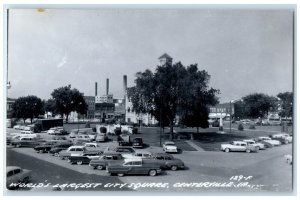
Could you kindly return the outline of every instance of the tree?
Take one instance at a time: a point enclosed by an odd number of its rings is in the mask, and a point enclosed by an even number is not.
[[[173,128],[175,117],[178,116],[184,117],[184,122],[199,127],[206,127],[208,116],[207,105],[216,103],[215,95],[218,91],[214,89],[208,89],[207,84],[210,76],[204,71],[198,71],[197,65],[191,65],[188,69],[179,62],[173,65],[166,63],[165,65],[157,67],[155,73],[153,73],[149,70],[137,73],[134,87],[128,89],[128,94],[133,106],[133,111],[140,113],[148,113],[155,117],[156,120],[164,127],[168,125],[170,128],[170,136],[173,140]],[[195,123],[193,118],[197,118]]]
[[[51,112],[52,114],[52,116],[56,114],[55,100],[53,99],[49,99],[46,101],[44,101],[44,108],[45,112]]]
[[[208,121],[208,117],[209,111],[207,105],[214,105],[218,103],[218,98],[217,100],[216,94],[220,94],[218,90],[211,88],[209,90],[208,85],[210,77],[205,70],[199,71],[196,63],[187,67],[187,76],[186,74],[185,79],[181,92],[180,90],[181,98],[181,103],[180,108],[182,112],[181,115],[181,123],[189,127],[197,127],[197,134],[199,131],[199,127],[203,128],[207,128],[209,126]]]
[[[244,103],[245,109],[245,115],[249,117],[255,118],[259,117],[263,117],[266,115],[268,115],[269,111],[273,111],[277,110],[278,105],[276,97],[266,95],[266,94],[259,93],[255,93],[246,96],[242,98]]]
[[[22,118],[25,124],[25,121],[28,117],[31,121],[31,124],[33,119],[33,118],[37,118],[40,114],[44,114],[44,110],[43,107],[44,107],[43,103],[41,99],[35,96],[31,95],[32,96],[22,97],[18,98],[14,103],[12,106],[13,117],[20,118]]]
[[[293,93],[291,92],[283,92],[285,93],[280,93],[276,96],[280,99],[280,105],[281,109],[279,115],[282,117],[292,117],[293,113]]]
[[[71,89],[71,86],[64,86],[66,87],[61,87],[56,89],[51,93],[52,97],[55,102],[55,112],[56,112],[62,115],[60,116],[66,115],[66,122],[68,122],[68,119],[69,115],[72,111],[76,111],[78,113],[82,114],[86,113],[87,109],[87,105],[85,101],[82,93],[81,93],[76,89]]]

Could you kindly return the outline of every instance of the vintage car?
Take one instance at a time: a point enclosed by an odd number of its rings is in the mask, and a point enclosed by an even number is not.
[[[246,144],[248,143],[241,141],[233,141],[229,144],[221,144],[221,151],[228,152],[246,152],[248,153],[253,152],[257,152],[257,148],[253,147],[255,146],[250,146]]]
[[[84,154],[92,154],[99,155],[101,152],[102,154],[101,150],[94,148],[88,148],[84,146],[70,146],[67,150],[63,150],[59,152],[59,156],[62,160],[65,159],[69,158],[71,156],[82,156]]]
[[[268,145],[268,147],[280,146],[281,144],[281,142],[277,140],[273,140],[269,137],[263,136],[259,137],[257,139],[258,142]]]
[[[178,151],[177,147],[174,142],[170,141],[166,141],[165,143],[164,141],[163,147],[163,151],[165,151],[167,153],[177,153]]]
[[[284,156],[286,161],[288,164],[292,164],[293,163],[292,159],[292,155],[288,154]]]
[[[175,158],[171,155],[166,153],[153,153],[151,157],[147,159],[142,159],[146,162],[153,162],[157,164],[163,169],[170,169],[174,171],[175,171],[178,169],[184,169],[185,167],[184,162],[179,159]]]
[[[281,134],[274,134],[270,136],[271,138],[271,139],[280,141],[283,145],[284,144],[292,143],[292,136],[288,135],[290,134],[283,133],[279,133]]]
[[[72,153],[70,157],[68,157],[68,162],[72,164],[82,165],[83,164],[89,164],[92,159],[96,159],[99,158],[102,153],[100,152],[93,152],[89,153],[84,153],[81,155],[72,155]]]
[[[55,145],[50,149],[49,153],[53,155],[54,156],[58,157],[59,155],[59,153],[60,151],[68,149],[69,147],[73,145],[72,143],[68,142],[63,142],[59,143]]]
[[[146,158],[151,158],[152,155],[153,154],[148,151],[142,150],[135,150],[135,152],[131,154],[123,154],[123,157],[126,158],[143,158],[141,159]]]
[[[95,141],[98,142],[105,142],[109,139],[108,138],[106,133],[98,133],[95,138]]]
[[[94,141],[87,135],[77,135],[73,140],[74,144],[79,144],[77,145],[81,144],[85,144],[83,143]]]
[[[266,146],[264,144],[255,142],[256,141],[249,139],[245,139],[247,140],[242,140],[247,143],[248,146],[253,146],[259,149],[256,150],[258,150],[266,149]]]
[[[6,186],[8,189],[12,189],[14,188],[13,183],[17,184],[18,183],[27,183],[30,179],[31,175],[31,171],[26,169],[21,169],[20,167],[16,166],[7,166],[6,169]]]
[[[132,144],[133,147],[136,148],[143,148],[144,145],[143,142],[142,138],[134,138]]]
[[[106,168],[109,163],[114,162],[120,162],[124,160],[124,159],[120,153],[114,152],[105,152],[98,158],[94,158],[90,160],[89,166],[93,167],[93,169],[97,169],[101,170]]]
[[[57,141],[47,141],[49,142],[42,143],[34,147],[34,150],[39,153],[42,153],[49,152],[54,145],[57,144]]]
[[[117,174],[118,176],[131,175],[145,175],[156,176],[156,175],[161,173],[161,170],[159,165],[158,164],[150,163],[146,163],[140,158],[131,158],[129,159],[124,159],[124,161],[120,163],[109,163],[106,169],[107,172],[111,175]]]
[[[11,145],[13,145],[15,147],[32,147],[32,148],[36,146],[40,143],[45,141],[38,138],[28,137],[24,137],[20,136],[20,137],[11,141]]]
[[[135,150],[131,147],[117,147],[112,151],[117,152],[123,154],[130,154],[135,153]]]
[[[20,125],[16,125],[12,127],[14,128],[12,129],[20,130]]]

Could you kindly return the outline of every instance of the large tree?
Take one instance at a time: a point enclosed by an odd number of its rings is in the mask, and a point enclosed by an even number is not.
[[[85,101],[82,93],[81,93],[76,89],[71,89],[71,86],[64,86],[66,87],[61,87],[56,89],[51,93],[52,97],[55,102],[55,111],[63,116],[64,114],[66,117],[66,122],[68,122],[69,115],[72,111],[76,111],[76,112],[81,114],[85,114],[87,110],[87,105]]]
[[[291,117],[293,114],[293,93],[291,92],[283,92],[285,93],[280,93],[276,96],[280,99],[280,104],[281,108],[280,113],[279,113],[281,117]]]
[[[31,95],[32,96],[22,97],[18,98],[14,103],[12,106],[13,117],[23,119],[23,120],[25,124],[25,120],[29,118],[31,120],[31,124],[32,123],[33,118],[37,118],[39,115],[44,114],[43,103],[41,99],[35,96]]]
[[[153,73],[149,70],[137,73],[134,87],[128,89],[128,96],[131,100],[133,105],[133,111],[140,113],[148,113],[155,117],[163,127],[168,126],[170,127],[171,139],[173,139],[173,127],[176,115],[184,118],[183,122],[196,127],[206,127],[208,115],[207,106],[215,103],[216,101],[215,95],[218,91],[214,89],[208,89],[207,83],[208,85],[209,75],[204,71],[198,71],[197,65],[192,65],[187,68],[183,66],[179,61],[173,65],[169,63],[157,67],[155,73]]]
[[[278,101],[276,97],[265,95],[267,94],[259,93],[255,93],[246,96],[242,98],[244,104],[245,110],[245,115],[252,118],[263,117],[267,115],[270,111],[274,111],[277,110],[278,106]]]
[[[182,84],[182,90],[180,91],[181,101],[180,105],[181,115],[181,122],[185,125],[189,127],[197,127],[197,133],[199,127],[203,128],[207,128],[209,126],[208,121],[208,113],[209,115],[208,105],[214,105],[218,103],[218,100],[216,96],[219,92],[218,90],[208,87],[210,76],[205,70],[199,71],[196,63],[187,67],[187,73],[184,80],[184,84]]]

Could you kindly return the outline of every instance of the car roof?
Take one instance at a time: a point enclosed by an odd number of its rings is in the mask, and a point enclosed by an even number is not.
[[[153,154],[151,152],[144,150],[135,150],[135,153],[148,154]]]
[[[6,172],[7,172],[17,169],[22,169],[20,167],[16,166],[7,166],[6,168]]]
[[[176,144],[172,141],[165,141],[164,144]]]
[[[82,146],[78,145],[73,145],[75,146],[71,146],[68,148],[83,148],[85,146],[80,145]]]
[[[131,158],[125,158],[124,161],[127,162],[137,161],[141,162],[142,160],[142,158],[139,158],[133,157]]]

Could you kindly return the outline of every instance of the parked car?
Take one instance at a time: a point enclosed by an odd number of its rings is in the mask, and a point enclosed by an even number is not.
[[[47,132],[47,134],[51,135],[55,135],[54,134],[56,130],[56,129],[57,128],[54,127],[50,128]]]
[[[161,168],[166,169],[170,169],[174,171],[176,171],[178,169],[184,169],[185,167],[184,162],[181,160],[173,157],[172,155],[164,153],[154,153],[156,154],[152,154],[152,156],[148,159],[144,159],[145,162],[151,162],[151,161],[158,164]]]
[[[53,155],[54,156],[58,157],[59,155],[59,153],[60,151],[68,149],[69,147],[73,145],[73,143],[67,142],[62,142],[64,143],[60,143],[55,145],[50,149],[49,153]]]
[[[134,138],[132,144],[134,145],[131,145],[135,148],[143,148],[144,145],[143,142],[142,138]]]
[[[257,148],[257,150],[267,149],[266,148],[266,146],[264,144],[255,142],[254,140],[248,139],[246,140],[242,140],[247,143],[248,146],[253,146]]]
[[[280,146],[281,144],[281,142],[277,140],[273,140],[269,137],[263,136],[259,137],[258,136],[257,141],[258,141],[264,144],[266,144],[269,146],[267,147]]]
[[[96,149],[91,149],[84,146],[72,146],[67,149],[68,150],[63,150],[59,152],[59,157],[62,159],[66,159],[70,157],[71,155],[74,156],[82,156],[84,154],[100,154],[101,152],[100,150]]]
[[[87,135],[78,135],[74,138],[76,139],[73,139],[74,144],[82,144],[87,142],[91,142],[92,141],[90,137]]]
[[[20,128],[20,125],[15,125],[13,128],[17,130],[21,129]]]
[[[279,134],[275,134],[271,135],[271,137],[273,140],[277,140],[284,144],[287,144],[292,142],[292,136],[289,135],[285,133],[281,133]]]
[[[7,166],[6,169],[6,186],[8,189],[12,189],[15,187],[11,184],[16,183],[26,183],[30,180],[31,176],[31,171],[26,169],[22,169],[21,167],[15,166]]]
[[[120,134],[122,135],[118,136],[119,140],[118,138],[119,142],[119,146],[130,146],[132,145],[131,140],[131,136],[127,133],[125,134]]]
[[[131,147],[117,147],[112,151],[117,152],[122,154],[126,154],[131,153],[129,154],[135,153],[135,150]]]
[[[177,147],[174,142],[170,141],[167,141],[163,143],[163,151],[167,153],[177,153],[178,151]]]
[[[15,147],[19,147],[17,148],[24,147],[32,147],[37,146],[40,142],[44,142],[44,140],[41,140],[36,138],[28,137],[23,137],[21,136],[17,139],[15,139],[11,141],[11,144]]]
[[[33,131],[29,131],[23,130],[25,131],[21,131],[20,135],[23,136],[28,136],[35,137],[36,138],[41,136],[39,134],[38,136],[35,132],[34,134]]]
[[[109,163],[114,162],[120,162],[124,160],[124,157],[123,159],[122,154],[115,152],[105,152],[98,158],[94,158],[90,160],[89,166],[93,167],[93,169],[97,169],[101,170],[106,168]]]
[[[147,158],[151,158],[152,155],[153,154],[148,151],[142,150],[135,150],[135,152],[131,154],[124,154],[123,157],[126,158],[143,158],[141,159]]]
[[[83,164],[89,164],[92,159],[95,159],[100,157],[101,152],[92,152],[88,153],[84,153],[81,155],[72,155],[72,153],[70,157],[68,157],[68,162],[72,164],[82,165]]]
[[[124,161],[120,163],[109,163],[106,169],[107,171],[110,175],[117,174],[118,176],[131,175],[145,175],[156,176],[156,175],[161,173],[161,170],[159,165],[158,164],[150,163],[146,163],[140,158],[131,158],[129,159],[124,159]]]
[[[107,134],[105,133],[98,133],[95,138],[96,142],[106,142],[108,139]]]
[[[53,146],[57,144],[57,142],[55,141],[49,141],[44,143],[38,144],[38,145],[34,147],[34,150],[39,153],[42,153],[49,152]]]
[[[246,144],[248,143],[241,141],[232,141],[231,143],[227,144],[221,144],[221,151],[228,152],[246,152],[248,153],[253,152],[257,152],[257,148],[253,147],[255,146],[250,146]]]

